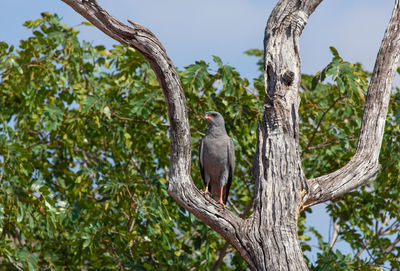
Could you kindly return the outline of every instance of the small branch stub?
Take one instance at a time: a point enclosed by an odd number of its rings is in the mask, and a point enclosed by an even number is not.
[[[290,86],[294,80],[295,75],[294,72],[290,71],[286,71],[282,76],[282,80],[286,86]]]

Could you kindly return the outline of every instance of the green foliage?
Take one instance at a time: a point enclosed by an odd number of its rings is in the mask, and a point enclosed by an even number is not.
[[[43,13],[40,19],[24,23],[32,32],[32,37],[21,41],[18,49],[0,41],[0,243],[0,265],[7,270],[155,270],[209,270],[224,242],[216,233],[179,206],[167,194],[167,184],[170,142],[168,136],[169,124],[163,95],[155,75],[146,61],[137,51],[118,45],[109,50],[102,46],[94,46],[78,39],[79,31],[63,24],[56,15]],[[372,257],[352,257],[331,249],[317,232],[313,231],[320,241],[320,252],[316,263],[309,266],[316,270],[336,270],[357,269],[366,264],[372,268],[388,264],[398,269],[399,246],[387,253],[381,247],[389,247],[398,231],[399,211],[399,157],[400,91],[395,91],[391,103],[381,157],[382,170],[372,185],[352,193],[330,204],[328,210],[341,229],[338,235],[356,251],[367,244]],[[231,193],[232,203],[242,212],[250,202],[254,185],[249,171],[255,150],[257,118],[261,115],[264,96],[264,81],[262,75],[254,79],[253,86],[233,68],[214,55],[217,71],[210,70],[209,63],[198,61],[179,72],[188,104],[193,150],[192,177],[199,188],[203,186],[197,165],[198,143],[207,128],[202,115],[209,110],[216,110],[224,114],[228,132],[234,141],[236,149],[236,170]],[[331,63],[315,76],[303,75],[301,98],[301,142],[303,165],[308,177],[320,175],[344,165],[354,152],[369,75],[360,65],[344,62],[335,49],[330,48],[334,56]],[[239,254],[230,249],[219,270],[242,270],[247,267]],[[308,229],[304,225],[309,209],[299,217],[299,238],[304,251],[310,251]],[[376,223],[382,223],[387,217],[391,218],[387,225],[398,225],[385,235],[373,233]],[[252,48],[246,54],[260,58],[264,52]],[[261,59],[258,63],[261,72],[263,65]]]
[[[340,57],[335,49],[330,48],[334,56],[331,63],[319,73],[314,76],[303,75],[302,80],[301,107],[299,112],[302,137],[300,141],[303,163],[303,167],[309,177],[314,177],[334,170],[346,164],[350,159],[355,149],[360,128],[363,109],[368,82],[369,73],[365,72],[360,64],[351,64],[344,61]]]
[[[170,143],[168,137],[169,124],[164,98],[156,77],[149,65],[137,51],[119,45],[108,51],[104,46],[94,46],[77,38],[78,31],[62,24],[57,16],[44,13],[41,18],[24,24],[33,31],[32,37],[21,41],[17,50],[5,43],[0,43],[0,117],[0,160],[1,164],[0,199],[0,264],[10,269],[43,270],[101,270],[113,269],[153,270],[157,268],[165,270],[208,270],[215,261],[217,249],[225,243],[218,235],[177,205],[167,194],[167,181]],[[237,151],[237,171],[232,190],[232,201],[243,211],[251,199],[249,192],[252,188],[248,168],[254,151],[255,133],[259,106],[254,95],[248,92],[249,82],[229,65],[224,65],[221,59],[213,57],[219,69],[213,73],[206,62],[200,61],[185,68],[180,74],[188,102],[193,146],[193,177],[199,186],[203,187],[196,160],[199,141],[206,129],[206,125],[202,117],[207,110],[217,110],[225,116],[229,133],[233,136]],[[231,263],[223,263],[221,269],[244,267],[242,258],[231,254]]]
[[[313,270],[379,270],[383,267],[399,268],[400,242],[400,201],[398,196],[400,191],[400,141],[399,110],[400,90],[396,89],[392,94],[382,147],[379,162],[383,166],[377,177],[364,187],[343,196],[339,199],[328,204],[327,210],[333,221],[338,227],[338,239],[347,242],[353,250],[353,255],[344,255],[323,241],[322,237],[313,229],[309,229],[318,237],[320,251],[315,265],[311,265]],[[335,170],[347,163],[351,158],[355,151],[370,74],[364,71],[360,64],[351,64],[342,60],[335,48],[330,48],[333,55],[332,62],[319,73],[314,76],[303,75],[300,112],[302,137],[300,141],[302,151],[303,167],[308,177],[315,177]]]
[[[397,270],[400,266],[399,262],[400,252],[400,200],[399,196],[400,190],[400,89],[396,88],[391,97],[383,142],[379,161],[382,167],[377,177],[366,186],[346,195],[335,201],[328,204],[327,210],[333,221],[339,227],[337,240],[348,243],[354,253],[345,255],[340,251],[330,246],[316,230],[305,226],[306,216],[312,211],[308,208],[299,217],[299,238],[303,251],[312,251],[309,242],[311,234],[316,236],[319,244],[316,263],[312,263],[306,258],[311,270],[380,270],[385,267]],[[363,69],[362,64],[352,64],[343,60],[336,49],[331,46],[332,61],[320,72],[315,75],[302,75],[300,98],[301,102],[299,110],[300,120],[300,141],[302,164],[306,175],[310,178],[322,175],[334,171],[347,163],[355,152],[366,94],[371,74]],[[254,80],[254,84],[261,98],[264,87],[262,74]],[[250,49],[245,54],[262,58],[263,52],[256,49]],[[261,72],[264,65],[261,58],[257,63]],[[396,71],[400,74],[400,68]]]

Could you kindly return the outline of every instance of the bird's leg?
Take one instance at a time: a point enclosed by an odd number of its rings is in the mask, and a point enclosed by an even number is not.
[[[209,180],[207,183],[206,181],[206,186],[204,191],[202,190],[200,191],[204,193],[204,194],[208,192]]]
[[[224,203],[222,198],[223,194],[223,187],[221,187],[220,190],[220,202],[219,202],[224,208],[228,208]]]

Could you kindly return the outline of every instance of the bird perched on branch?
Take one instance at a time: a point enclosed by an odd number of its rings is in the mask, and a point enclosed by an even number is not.
[[[204,193],[210,192],[213,198],[218,201],[223,207],[227,208],[226,203],[234,172],[235,160],[234,145],[232,139],[226,134],[224,119],[220,113],[211,111],[206,113],[205,118],[209,126],[207,133],[201,141],[199,151],[199,162],[201,174],[205,185],[205,189]]]

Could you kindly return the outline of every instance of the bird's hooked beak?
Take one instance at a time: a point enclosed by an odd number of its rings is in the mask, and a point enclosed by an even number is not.
[[[206,120],[213,120],[214,118],[212,115],[206,114],[205,117]]]

